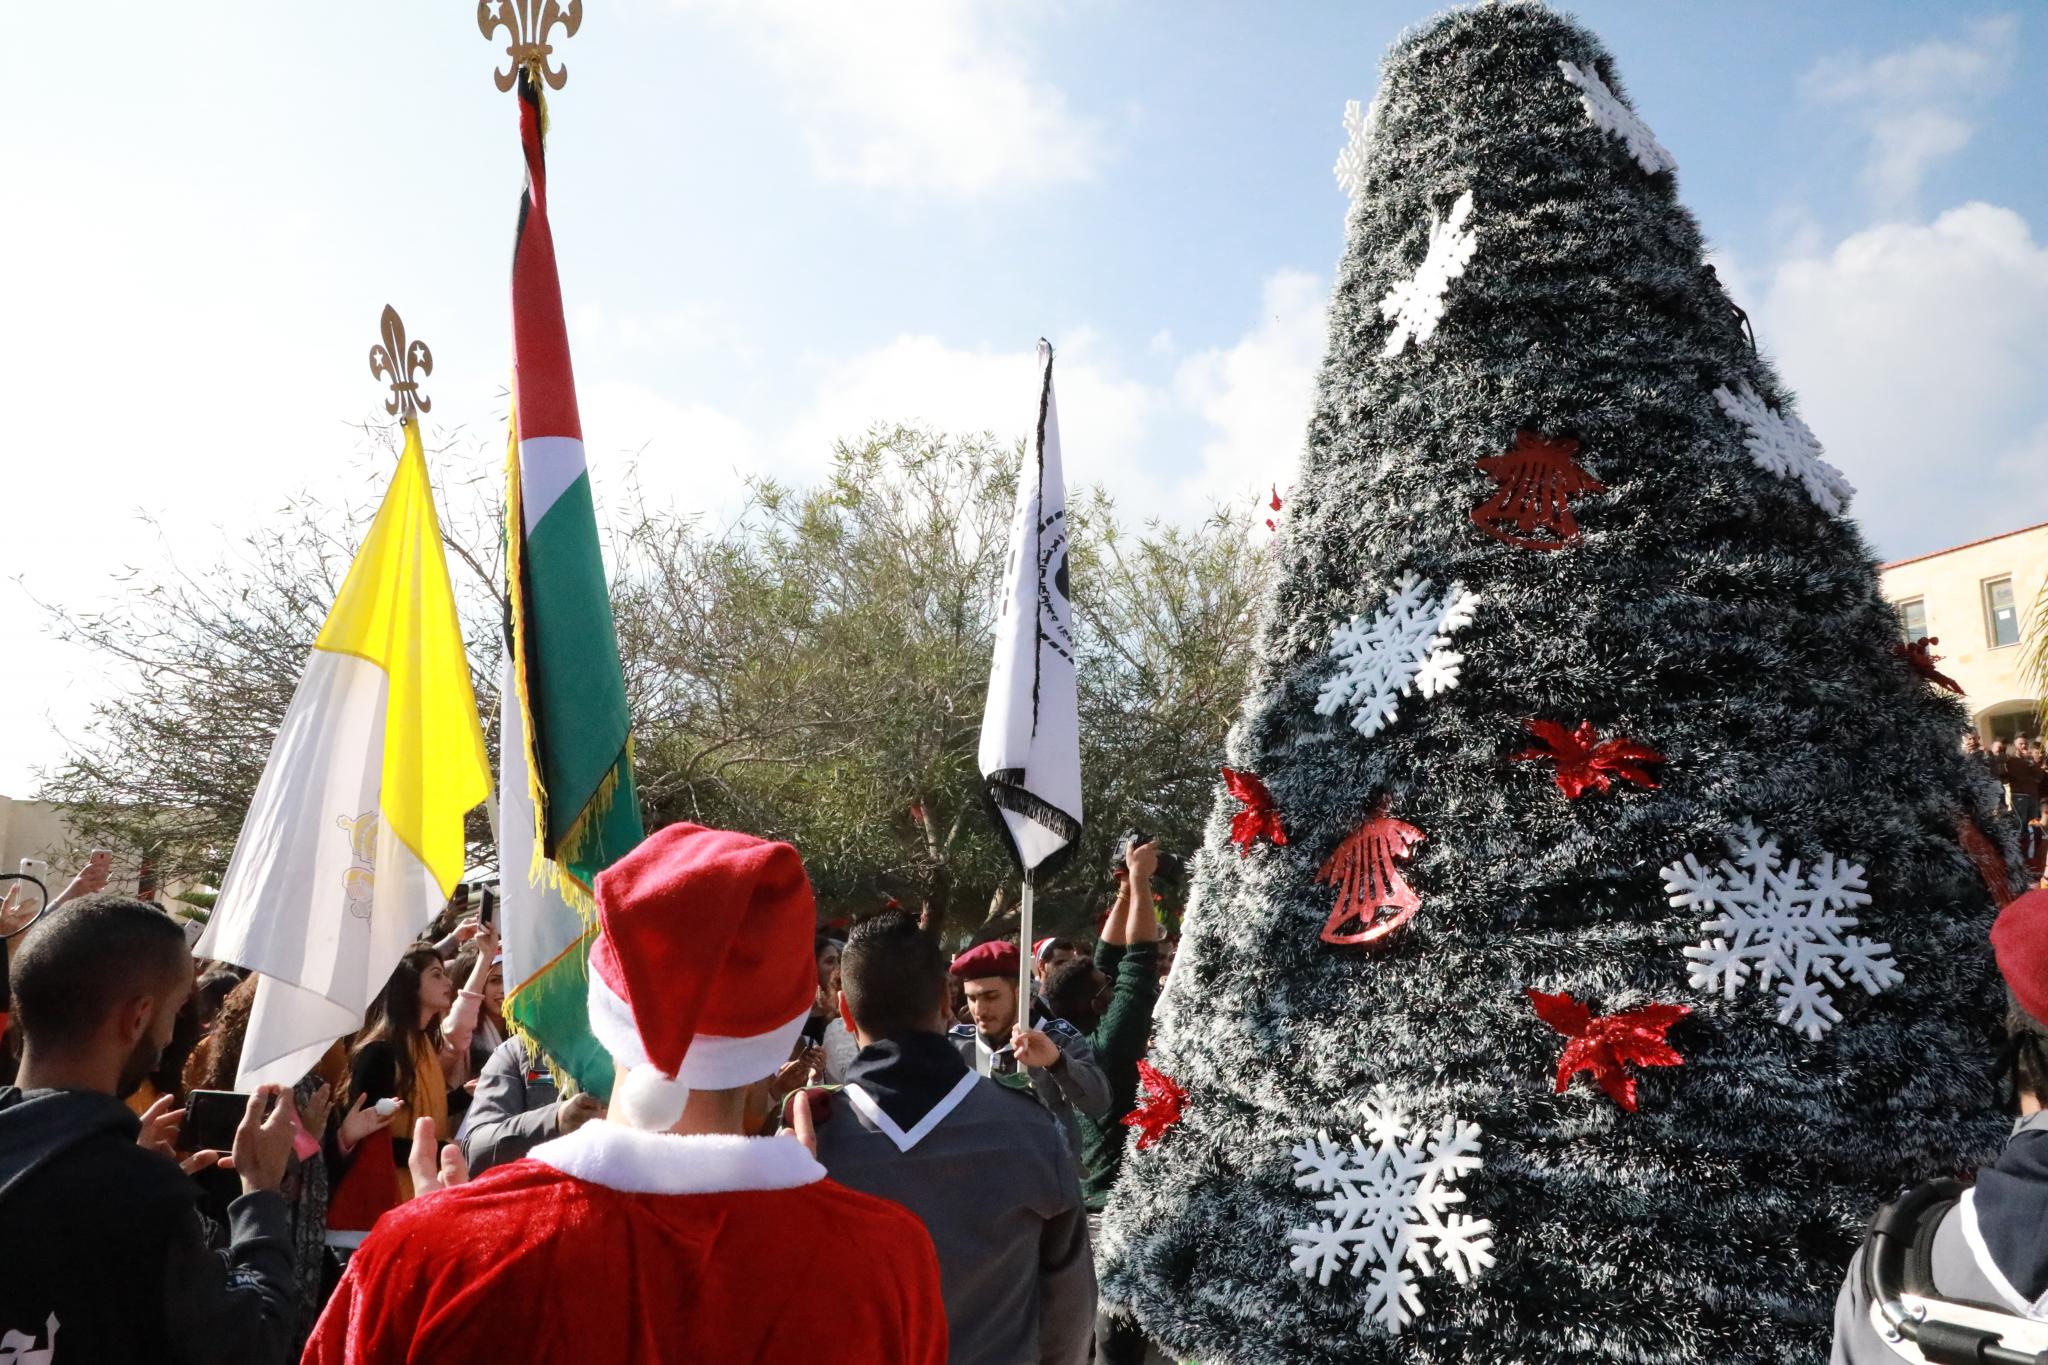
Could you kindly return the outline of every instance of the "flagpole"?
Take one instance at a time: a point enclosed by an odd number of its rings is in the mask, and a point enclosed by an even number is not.
[[[1023,873],[1020,915],[1020,962],[1018,1019],[1021,1027],[1031,1028],[1030,1003],[1033,997],[1032,983],[1034,924],[1033,880],[1031,870],[1027,868]]]

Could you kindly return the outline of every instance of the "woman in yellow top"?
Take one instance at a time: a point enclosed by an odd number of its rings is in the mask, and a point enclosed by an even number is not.
[[[476,1026],[486,978],[497,947],[495,932],[486,926],[474,938],[480,952],[471,979],[460,993],[435,950],[422,946],[407,952],[370,1010],[349,1062],[356,1109],[394,1098],[399,1104],[384,1126],[389,1130],[394,1200],[400,1203],[412,1195],[408,1162],[415,1122],[432,1118],[439,1141],[453,1140],[452,1126],[448,1123],[448,1092],[469,1079],[469,1044]],[[349,1156],[351,1146],[343,1137],[342,1155]]]

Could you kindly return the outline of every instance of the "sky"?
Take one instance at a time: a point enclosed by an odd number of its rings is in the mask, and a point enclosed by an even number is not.
[[[1410,0],[1050,0],[588,0],[580,33],[557,44],[569,81],[551,100],[551,205],[589,457],[601,502],[626,484],[718,516],[752,475],[802,482],[875,421],[1021,436],[1034,412],[1033,343],[1054,340],[1068,480],[1106,486],[1127,518],[1188,519],[1286,482],[1300,448],[1347,203],[1333,177],[1345,100],[1370,100],[1384,49],[1431,10]],[[118,678],[51,636],[41,601],[85,609],[116,599],[119,574],[204,568],[300,492],[355,506],[374,500],[390,467],[357,427],[383,416],[366,357],[387,301],[434,351],[429,443],[452,443],[441,478],[496,458],[505,409],[508,254],[521,181],[515,103],[490,77],[502,54],[459,0],[293,5],[229,0],[185,11],[175,31],[79,5],[16,6],[1,59],[12,111],[0,130],[10,201],[0,220],[0,396],[9,414],[1,559],[0,793],[27,796]],[[2048,8],[1909,0],[1724,0],[1712,5],[1591,0],[1570,8],[1605,39],[1635,107],[1677,157],[1680,196],[1702,223],[1719,268],[1829,453],[1861,491],[1851,507],[1881,557],[1902,558],[2048,518],[2048,85]]]

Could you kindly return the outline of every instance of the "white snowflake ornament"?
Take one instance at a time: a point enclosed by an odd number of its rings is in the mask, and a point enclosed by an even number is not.
[[[1334,632],[1330,652],[1339,662],[1338,672],[1320,688],[1315,713],[1329,717],[1345,706],[1357,707],[1350,722],[1359,735],[1370,738],[1398,718],[1398,698],[1415,691],[1426,699],[1458,686],[1465,655],[1450,649],[1450,635],[1471,623],[1481,598],[1454,581],[1440,598],[1431,596],[1432,583],[1409,570],[1387,594],[1386,606],[1374,618],[1356,614]]]
[[[1638,115],[1615,95],[1594,70],[1581,68],[1570,62],[1561,60],[1557,63],[1565,80],[1580,91],[1580,101],[1591,123],[1604,132],[1621,140],[1630,154],[1647,174],[1676,170],[1677,162]]]
[[[1660,869],[1671,905],[1715,912],[1700,925],[1705,940],[1685,949],[1691,986],[1705,990],[1719,989],[1729,1001],[1754,971],[1761,990],[1777,981],[1778,1023],[1789,1025],[1815,1042],[1841,1018],[1828,988],[1852,982],[1873,995],[1904,980],[1884,944],[1845,933],[1859,922],[1849,911],[1870,903],[1863,867],[1827,853],[1806,873],[1797,859],[1785,864],[1776,842],[1747,820],[1727,841],[1731,857],[1709,871],[1692,855]]]
[[[1747,381],[1739,381],[1735,389],[1720,386],[1712,394],[1726,415],[1746,428],[1745,444],[1756,466],[1777,477],[1800,481],[1813,503],[1832,516],[1842,512],[1855,491],[1841,471],[1821,458],[1823,449],[1814,433],[1797,416],[1788,416],[1767,405]]]
[[[1325,1286],[1338,1271],[1369,1277],[1365,1325],[1395,1336],[1423,1312],[1415,1270],[1428,1277],[1442,1267],[1463,1287],[1494,1264],[1491,1221],[1451,1211],[1466,1198],[1451,1182],[1481,1166],[1478,1125],[1450,1118],[1433,1135],[1413,1128],[1382,1087],[1376,1088],[1366,1107],[1365,1126],[1372,1146],[1354,1134],[1346,1147],[1332,1141],[1327,1132],[1292,1149],[1297,1187],[1332,1194],[1314,1207],[1334,1217],[1288,1231],[1292,1270]]]
[[[1432,217],[1426,257],[1411,278],[1395,283],[1377,305],[1382,316],[1394,320],[1394,326],[1382,350],[1383,358],[1401,354],[1411,339],[1420,344],[1431,339],[1444,313],[1444,295],[1451,281],[1463,275],[1477,250],[1474,232],[1468,225],[1474,212],[1473,194],[1468,190],[1456,200],[1446,218]]]
[[[1337,183],[1355,205],[1366,186],[1366,149],[1378,110],[1377,95],[1369,107],[1364,107],[1356,100],[1346,101],[1342,123],[1348,139],[1333,169]]]

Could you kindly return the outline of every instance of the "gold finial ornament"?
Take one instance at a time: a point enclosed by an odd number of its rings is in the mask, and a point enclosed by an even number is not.
[[[506,30],[510,40],[506,50],[511,66],[493,73],[499,91],[511,91],[521,68],[529,69],[536,80],[544,80],[549,89],[559,91],[566,81],[566,69],[553,62],[554,48],[549,40],[551,31],[560,24],[563,38],[573,37],[580,26],[583,0],[479,0],[477,11],[479,30],[489,40],[499,28]]]
[[[419,390],[419,380],[431,374],[433,367],[432,351],[423,341],[415,340],[408,342],[402,320],[393,307],[386,305],[381,316],[382,342],[372,346],[368,352],[372,377],[388,381],[392,396],[385,401],[386,412],[406,422],[416,422],[417,414],[431,411],[431,400]]]

